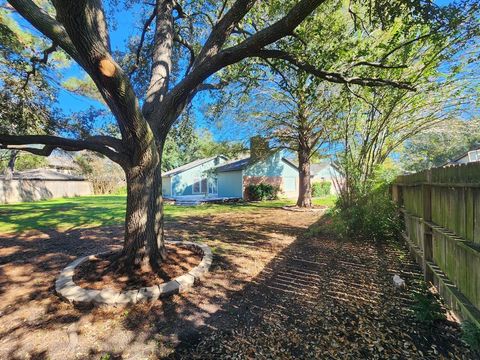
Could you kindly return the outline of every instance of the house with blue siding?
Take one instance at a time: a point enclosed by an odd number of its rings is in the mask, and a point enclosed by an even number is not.
[[[329,182],[331,185],[330,190],[331,194],[336,194],[337,190],[335,186],[335,182],[339,183],[343,183],[342,177],[335,167],[332,163],[328,161],[323,162],[311,164],[310,170],[311,176],[311,183],[320,182]]]
[[[280,196],[293,197],[298,197],[298,167],[287,159],[284,151],[273,151],[268,148],[268,143],[260,137],[251,138],[250,156],[228,162],[226,157],[220,155],[210,158],[200,159],[164,173],[162,177],[162,192],[165,197],[180,200],[186,199],[204,201],[201,199],[243,199],[247,197],[245,190],[248,185],[253,184],[267,183],[278,187],[281,192]]]
[[[245,191],[248,185],[262,183],[277,186],[280,190],[281,196],[294,198],[298,196],[298,168],[284,156],[284,151],[274,151],[260,157],[253,156],[229,162],[223,165],[216,167],[215,171],[217,175],[218,189],[218,195],[222,197],[227,197],[246,198],[248,194]]]
[[[162,192],[165,198],[196,197],[218,197],[217,179],[213,169],[228,160],[225,156],[219,155],[213,157],[201,159],[192,162],[166,172],[162,176]]]

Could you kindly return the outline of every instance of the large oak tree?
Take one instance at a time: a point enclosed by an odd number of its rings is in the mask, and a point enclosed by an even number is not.
[[[350,76],[348,71],[334,72],[321,68],[321,62],[300,57],[298,51],[290,51],[281,44],[284,39],[295,38],[295,29],[314,12],[322,11],[322,4],[334,0],[311,0],[258,2],[254,0],[192,1],[156,0],[151,6],[151,12],[147,15],[136,51],[131,54],[135,60],[135,68],[123,68],[112,52],[106,14],[101,0],[51,0],[52,8],[44,9],[31,0],[9,0],[10,5],[26,20],[49,40],[52,45],[63,50],[88,73],[118,124],[120,138],[99,135],[80,138],[69,138],[58,136],[28,135],[24,136],[0,135],[1,147],[16,148],[47,156],[56,148],[72,151],[87,149],[105,155],[123,168],[127,183],[127,201],[124,246],[117,263],[130,270],[134,265],[147,264],[156,270],[165,256],[161,183],[161,158],[166,138],[173,124],[199,91],[218,87],[218,83],[206,82],[210,79],[221,78],[223,69],[248,58],[275,59],[304,70],[330,82],[371,86],[390,86],[413,90],[411,86],[398,79]],[[423,16],[423,1],[372,1],[372,16],[378,16],[381,22],[388,22],[394,12],[411,11]],[[143,68],[141,74],[149,79],[147,86],[136,87],[129,76],[147,63],[148,69]],[[175,64],[183,64],[184,74],[180,76],[175,69]],[[175,51],[179,43],[185,50]],[[39,143],[42,147],[29,145]]]

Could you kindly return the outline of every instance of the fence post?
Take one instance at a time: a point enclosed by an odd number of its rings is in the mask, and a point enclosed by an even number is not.
[[[431,172],[432,171],[428,170],[426,176],[426,182],[421,185],[422,197],[422,215],[424,228],[423,249],[423,262],[424,278],[426,282],[433,282],[433,274],[429,267],[428,268],[427,262],[432,262],[433,258],[433,238],[431,225],[432,221],[432,201],[431,190],[432,186],[431,181]]]

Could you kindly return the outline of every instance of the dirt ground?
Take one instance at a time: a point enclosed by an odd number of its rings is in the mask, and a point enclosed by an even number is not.
[[[122,229],[117,227],[59,232],[52,231],[0,236],[0,359],[152,359],[165,357],[190,359],[253,358],[364,359],[450,358],[469,359],[475,358],[460,341],[458,325],[445,321],[439,323],[433,331],[424,329],[416,323],[410,308],[413,296],[421,285],[421,272],[406,254],[404,247],[392,246],[381,247],[335,240],[312,227],[321,215],[313,213],[298,213],[277,209],[263,209],[259,212],[212,215],[205,217],[185,218],[167,223],[167,237],[173,240],[203,241],[212,248],[214,259],[211,271],[202,282],[188,293],[174,296],[167,300],[124,308],[77,308],[59,299],[54,292],[54,278],[75,257],[120,248]],[[394,290],[390,282],[393,274],[400,274],[409,286],[403,291]]]

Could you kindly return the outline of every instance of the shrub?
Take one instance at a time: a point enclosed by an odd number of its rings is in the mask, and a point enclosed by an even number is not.
[[[390,198],[388,191],[386,187],[381,187],[366,195],[358,198],[347,204],[343,204],[341,196],[337,201],[333,214],[334,223],[338,233],[345,237],[351,237],[363,240],[371,240],[376,242],[389,240],[397,237],[400,231],[400,220],[396,204]]]
[[[251,200],[257,201],[266,200],[273,200],[278,198],[279,187],[269,184],[261,183],[259,184],[251,184],[246,187],[247,196]]]
[[[472,322],[468,321],[466,321],[462,323],[462,329],[463,331],[462,335],[462,339],[475,351],[480,351],[480,326],[477,325]]]
[[[433,324],[437,321],[446,319],[444,312],[441,305],[435,295],[427,289],[423,288],[421,292],[414,295],[415,301],[412,307],[416,319],[422,324],[428,327],[432,327]]]
[[[126,195],[127,193],[127,189],[126,184],[125,186],[121,186],[116,188],[116,189],[111,192],[111,195]]]
[[[326,196],[330,194],[331,188],[331,183],[326,181],[322,181],[324,182],[316,182],[312,184],[312,195],[313,197],[317,197]]]

